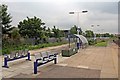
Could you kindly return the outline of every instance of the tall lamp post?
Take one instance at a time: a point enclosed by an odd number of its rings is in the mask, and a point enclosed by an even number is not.
[[[69,14],[77,14],[77,28],[78,26],[77,31],[78,36],[79,34],[79,27],[80,29],[79,24],[79,14],[82,13],[87,13],[89,11],[83,11],[79,12],[69,12]]]
[[[96,34],[94,32],[94,37],[93,37],[95,41],[96,37]],[[94,28],[95,25],[92,25],[90,26]],[[97,27],[101,25],[96,25]]]
[[[79,23],[79,14],[82,13],[87,13],[89,11],[83,10],[85,11],[78,12],[69,12],[69,14],[75,14],[76,13],[77,15],[77,34],[79,35],[80,30]],[[78,38],[77,40],[77,46],[78,50],[80,46],[80,42]]]

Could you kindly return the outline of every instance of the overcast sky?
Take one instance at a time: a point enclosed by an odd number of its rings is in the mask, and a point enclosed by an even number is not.
[[[79,27],[81,27],[83,31],[87,30],[88,29],[92,30],[96,32],[104,32],[117,33],[118,31],[118,2],[85,2],[73,1],[75,0],[69,2],[67,1],[61,0],[61,2],[57,1],[58,0],[54,1],[54,0],[50,2],[40,1],[42,2],[3,2],[8,5],[8,11],[11,15],[12,17],[12,25],[17,26],[18,23],[24,19],[26,19],[27,16],[30,17],[36,16],[40,18],[42,21],[46,23],[46,26],[52,28],[54,25],[60,29],[69,29],[74,25],[76,24],[77,26],[77,14],[71,15],[69,13],[70,11],[81,12],[82,10],[86,10],[89,12],[87,13],[80,13],[79,18]],[[91,27],[91,25],[94,25],[94,27]],[[101,26],[96,26],[99,25]]]

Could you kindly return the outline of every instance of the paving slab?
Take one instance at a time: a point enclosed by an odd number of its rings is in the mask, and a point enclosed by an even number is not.
[[[21,74],[14,76],[14,78],[19,78],[23,77],[27,78],[30,77],[35,78],[33,77],[38,78],[84,78],[82,77],[87,78],[99,78],[100,76],[100,70],[96,70],[86,69],[81,68],[69,67],[65,66],[67,67],[63,66],[65,67],[61,66],[56,66],[55,64],[54,69],[52,68],[50,68],[45,71],[46,70],[42,71],[44,70],[38,71],[41,73],[35,77],[36,76],[33,76]]]
[[[58,64],[55,65],[53,62],[48,63],[42,66],[38,67],[38,74],[33,74],[33,64],[35,60],[34,56],[31,56],[32,61],[28,61],[24,60],[27,58],[20,59],[22,60],[16,60],[18,61],[8,63],[10,67],[11,68],[1,68],[3,69],[2,72],[3,76],[1,77],[8,78],[42,78],[49,78],[47,77],[54,78],[65,78],[69,77],[74,78],[117,78],[118,76],[118,47],[114,44],[111,45],[106,47],[89,47],[85,49],[80,49],[78,53],[70,57],[62,57],[61,54],[59,54],[58,59]],[[53,48],[46,48],[41,50],[31,51],[32,55],[33,54],[40,51],[49,50]],[[59,48],[59,52],[64,46],[60,47],[59,47],[52,49],[56,51],[57,51]],[[55,50],[56,48],[57,50]]]

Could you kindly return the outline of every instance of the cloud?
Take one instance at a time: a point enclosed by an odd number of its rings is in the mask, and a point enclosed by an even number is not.
[[[6,2],[6,5],[7,3],[9,10],[8,8],[9,14],[10,12],[13,17],[13,20],[12,25],[18,26],[17,25],[19,22],[20,21],[26,18],[26,16],[27,16],[31,17],[36,16],[42,19],[43,23],[44,21],[48,27],[52,28],[53,26],[54,25],[61,29],[70,29],[73,25],[77,24],[77,14],[71,15],[68,13],[71,11],[77,11],[88,10],[88,13],[84,14],[80,14],[79,19],[79,26],[82,27],[83,30],[90,29],[91,29],[91,24],[93,24],[97,25],[97,24],[101,25],[100,28],[101,30],[103,27],[105,32],[117,33],[118,25],[117,26],[118,18],[118,7],[117,2],[72,2],[68,3],[68,2],[61,3],[54,1],[52,2]],[[97,28],[93,29],[96,31],[97,31]]]
[[[56,0],[58,1],[54,0],[1,0],[1,2],[53,2],[51,3],[56,2],[54,3],[58,2],[60,3],[71,2],[118,2],[120,0]]]
[[[77,7],[81,7],[89,10],[90,11],[98,11],[103,13],[107,13],[111,14],[109,13],[114,14],[118,14],[118,2],[80,2],[75,4],[77,4]]]

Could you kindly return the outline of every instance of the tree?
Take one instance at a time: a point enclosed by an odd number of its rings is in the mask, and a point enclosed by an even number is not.
[[[110,34],[108,33],[103,34],[104,37],[110,37]]]
[[[13,18],[11,16],[8,12],[7,14],[7,10],[8,6],[3,4],[1,5],[0,6],[0,10],[1,8],[0,13],[1,19],[0,23],[2,24],[2,34],[5,35],[3,34],[8,34],[9,37],[10,35],[9,31],[10,32],[14,27],[13,27],[9,24],[13,21],[11,19]]]
[[[45,27],[44,25],[43,30],[46,31],[46,26]]]
[[[112,34],[110,34],[110,37],[114,37],[114,35]]]
[[[48,27],[47,31],[46,29],[47,37],[53,37],[51,29]]]
[[[73,34],[77,34],[77,26],[75,25],[70,29],[70,33]]]
[[[96,34],[96,37],[100,37],[102,35],[100,34]]]
[[[19,40],[20,38],[20,36],[18,28],[14,28],[11,32],[11,38],[14,40]]]
[[[57,28],[54,26],[53,25],[52,32],[54,33],[54,37],[57,38],[57,42],[61,41],[61,38],[63,35],[62,31]]]
[[[54,33],[54,37],[56,38],[60,38],[60,31],[61,30],[57,29],[54,25],[52,30]]]
[[[77,26],[75,25],[70,29],[70,33],[73,34],[77,34],[77,30],[79,30],[79,34],[82,34],[82,29],[81,28],[77,28]]]
[[[86,37],[90,37],[88,38],[93,37],[94,37],[94,35],[93,31],[89,30],[87,30],[85,31]]]
[[[34,38],[36,42],[38,38],[42,39],[44,30],[41,26],[45,24],[45,23],[42,22],[42,20],[34,16],[33,18],[26,17],[28,18],[23,20],[24,21],[19,22],[18,26],[19,30],[19,33],[22,34],[20,35],[24,37],[27,36],[30,38]],[[45,27],[44,26],[44,28],[45,28]],[[36,43],[35,42],[35,44],[36,44]]]
[[[11,36],[10,43],[12,46],[13,44],[16,45],[16,46],[21,44],[20,38],[21,38],[20,34],[19,33],[19,29],[17,27],[12,30],[10,32]]]

